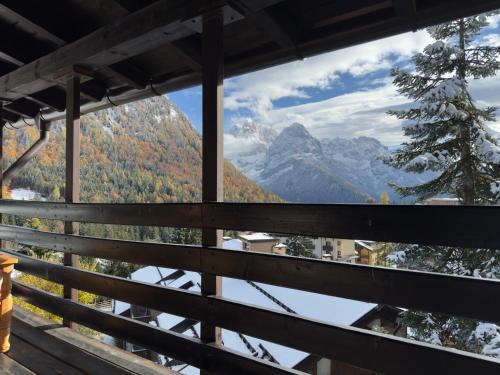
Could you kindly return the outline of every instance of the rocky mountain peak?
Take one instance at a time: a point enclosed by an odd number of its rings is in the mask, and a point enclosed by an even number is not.
[[[253,120],[249,118],[243,118],[233,123],[232,127],[229,129],[228,133],[233,136],[237,138],[252,138],[262,143],[269,143],[273,141],[276,137],[276,132],[271,128],[267,126],[259,124]]]
[[[302,124],[294,123],[293,124],[283,129],[282,131],[270,146],[269,151],[269,158],[276,156],[283,158],[289,156],[302,156],[307,155],[320,156],[322,153],[322,147],[320,142],[310,134]]]
[[[329,138],[320,141],[310,134],[304,125],[296,122],[282,130],[272,143],[263,143],[254,138],[250,139],[257,144],[251,151],[239,152],[229,157],[243,172],[262,186],[278,194],[287,200],[299,202],[360,202],[377,201],[382,193],[387,191],[394,202],[400,199],[389,184],[393,182],[402,185],[413,185],[427,181],[430,177],[425,174],[419,175],[403,172],[384,164],[381,159],[391,151],[375,138],[363,136],[355,138]],[[252,125],[247,128],[253,129]]]

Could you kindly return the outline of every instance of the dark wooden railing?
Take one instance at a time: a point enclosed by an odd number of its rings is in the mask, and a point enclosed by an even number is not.
[[[0,239],[80,255],[181,269],[266,283],[329,295],[428,311],[500,323],[500,281],[325,261],[197,246],[138,242],[49,233],[15,226],[0,225]],[[7,214],[70,221],[132,225],[246,230],[383,241],[470,247],[500,248],[500,236],[496,233],[500,215],[500,207],[257,204],[216,203],[190,204],[67,204],[41,202],[0,201],[0,213]],[[246,334],[385,374],[500,374],[500,362],[493,359],[348,326],[337,325],[200,293],[138,282],[43,261],[15,253],[19,258],[19,270],[77,289],[200,321]],[[46,310],[102,332],[134,343],[215,373],[228,374],[295,374],[299,372],[235,352],[222,346],[211,344],[60,298],[15,281],[13,290],[16,295]]]

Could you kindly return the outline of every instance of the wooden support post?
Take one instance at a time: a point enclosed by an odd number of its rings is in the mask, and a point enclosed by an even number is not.
[[[66,87],[66,169],[65,200],[66,203],[78,203],[80,196],[80,77],[75,74],[72,78],[68,79]],[[79,234],[79,223],[75,222],[65,221],[65,234]],[[78,256],[72,254],[64,253],[64,265],[78,267]],[[77,290],[71,288],[65,285],[63,293],[65,298],[77,301]],[[65,319],[63,322],[64,326],[72,327],[73,323]]]
[[[10,328],[13,305],[13,299],[11,293],[12,282],[11,281],[11,274],[14,268],[14,265],[19,261],[15,258],[4,254],[0,254],[0,273],[1,271],[0,288],[0,352],[3,353],[7,352],[10,348],[9,335],[10,337]]]
[[[223,37],[223,18],[222,9],[215,9],[203,15],[202,51],[203,75],[202,82],[203,102],[203,129],[202,198],[203,202],[218,201],[223,201],[223,47],[222,43]],[[222,280],[220,276],[204,273],[202,275],[201,290],[204,295],[222,295]],[[221,338],[220,328],[202,322],[201,327],[201,339],[208,343],[221,343]],[[204,229],[202,235],[202,242],[204,246],[215,246],[222,247],[222,230]],[[207,374],[203,370],[200,374]]]

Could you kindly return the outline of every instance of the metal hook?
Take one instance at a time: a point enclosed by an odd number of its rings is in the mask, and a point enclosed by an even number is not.
[[[106,96],[109,102],[112,106],[117,107],[117,104],[116,104],[111,100],[109,96],[109,91],[108,93],[107,91]]]
[[[162,94],[157,91],[154,87],[153,85],[153,81],[152,76],[149,81],[150,83],[150,87],[152,92],[157,96],[161,96]]]

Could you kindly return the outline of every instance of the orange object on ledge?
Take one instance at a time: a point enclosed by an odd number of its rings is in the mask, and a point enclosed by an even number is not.
[[[0,267],[1,277],[0,284],[1,284],[0,291],[0,352],[2,353],[7,352],[10,348],[10,342],[9,342],[11,318],[12,314],[13,302],[11,291],[12,282],[11,281],[11,274],[14,268],[14,264],[18,262],[17,258],[1,253],[0,254]]]

